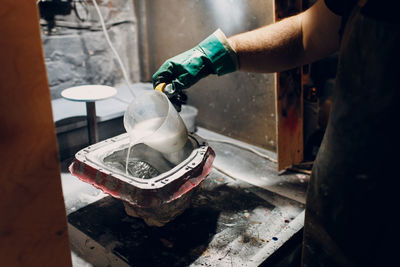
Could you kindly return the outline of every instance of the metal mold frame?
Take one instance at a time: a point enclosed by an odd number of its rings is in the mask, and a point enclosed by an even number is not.
[[[189,156],[179,164],[170,170],[150,179],[143,179],[132,177],[105,165],[102,161],[110,153],[119,149],[123,149],[129,146],[129,135],[126,133],[105,140],[85,148],[77,152],[74,160],[69,168],[70,172],[81,180],[92,185],[106,193],[114,197],[122,200],[136,207],[147,208],[156,207],[174,201],[198,186],[207,176],[211,170],[213,161],[215,157],[215,153],[202,138],[192,133],[187,136],[194,145],[194,149]]]

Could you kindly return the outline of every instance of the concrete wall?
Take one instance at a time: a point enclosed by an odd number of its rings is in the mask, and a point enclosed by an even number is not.
[[[76,8],[68,15],[56,15],[55,20],[55,27],[49,31],[47,21],[41,18],[41,30],[46,64],[52,99],[59,98],[62,90],[69,87],[78,85],[91,84],[115,85],[124,82],[121,70],[104,36],[98,16],[92,1],[82,2],[74,1],[72,5]],[[111,41],[120,55],[129,74],[131,82],[138,82],[140,78],[138,56],[135,12],[131,0],[97,0],[106,24]]]

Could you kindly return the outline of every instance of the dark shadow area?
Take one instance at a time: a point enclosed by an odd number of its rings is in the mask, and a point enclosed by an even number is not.
[[[187,266],[194,262],[202,253],[206,251],[212,238],[218,233],[226,229],[229,224],[236,223],[235,230],[218,243],[218,248],[222,249],[240,236],[245,235],[248,227],[248,221],[243,211],[250,211],[260,206],[269,210],[273,210],[274,206],[255,195],[244,190],[230,187],[223,183],[218,183],[209,179],[200,192],[193,197],[191,207],[173,221],[160,228],[147,226],[142,219],[130,217],[125,212],[123,204],[120,200],[111,197],[107,197],[70,214],[67,221],[72,225],[131,266],[168,266],[172,267]],[[86,248],[78,248],[83,252]],[[79,256],[85,259],[85,254]]]
[[[336,71],[338,62],[338,55],[335,53],[325,58],[315,62],[308,66],[307,70],[302,72],[308,77],[306,83],[303,87],[304,93],[304,124],[303,128],[304,146],[304,161],[311,161],[315,160],[317,154],[328,123],[335,84]]]
[[[302,242],[303,236],[303,229],[302,229],[294,235],[273,254],[265,261],[259,267],[300,267],[301,265]]]
[[[69,157],[64,159],[60,161],[60,166],[62,174],[63,173],[70,173],[69,171],[69,167],[74,160],[76,158],[72,156]]]

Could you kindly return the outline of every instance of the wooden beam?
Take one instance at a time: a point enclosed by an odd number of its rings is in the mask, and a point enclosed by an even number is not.
[[[2,0],[0,14],[0,62],[1,66],[0,77],[0,181],[0,246],[1,266],[72,266],[68,238],[66,216],[61,186],[60,170],[55,132],[52,116],[50,96],[42,48],[36,0]]]
[[[300,67],[283,72],[277,73],[276,100],[277,128],[277,149],[278,171],[299,163],[303,160],[303,101],[302,76],[302,69]],[[301,11],[301,0],[291,0],[285,1],[275,0],[275,21],[278,21],[284,18],[295,14]]]

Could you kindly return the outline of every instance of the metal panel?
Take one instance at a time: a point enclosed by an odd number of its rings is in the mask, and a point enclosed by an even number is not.
[[[260,27],[274,22],[274,1],[255,0],[251,1],[239,0],[188,0],[136,0],[135,5],[140,27],[139,33],[141,53],[142,78],[146,81],[151,81],[151,76],[165,60],[191,48],[197,44],[218,28],[222,29],[228,36]],[[189,104],[199,108],[198,125],[246,142],[275,151],[276,136],[275,107],[276,74],[260,74],[237,72],[220,77],[212,76],[205,78],[188,90]]]

